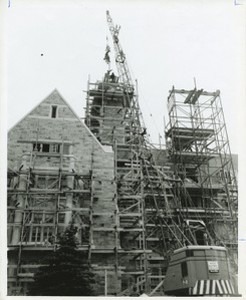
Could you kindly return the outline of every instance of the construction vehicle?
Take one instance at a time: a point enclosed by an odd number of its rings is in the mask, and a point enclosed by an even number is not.
[[[181,296],[236,296],[236,295],[230,272],[230,265],[226,248],[218,246],[207,246],[196,245],[185,247],[175,250],[172,256],[164,282],[164,290],[166,295]]]

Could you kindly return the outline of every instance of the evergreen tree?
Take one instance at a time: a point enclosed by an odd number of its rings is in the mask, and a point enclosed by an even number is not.
[[[77,249],[77,240],[75,236],[77,229],[72,222],[59,237],[58,242],[58,248],[49,260],[44,263],[48,266],[43,266],[39,268],[37,273],[35,274],[34,281],[29,290],[28,295],[37,296],[93,296],[93,290],[91,284],[94,283],[93,275],[88,264]]]

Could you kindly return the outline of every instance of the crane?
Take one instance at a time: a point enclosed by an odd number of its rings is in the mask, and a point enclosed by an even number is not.
[[[118,72],[119,78],[119,80],[129,88],[133,90],[134,90],[134,84],[132,80],[127,62],[126,57],[124,53],[121,45],[119,41],[119,32],[121,27],[117,25],[114,25],[112,18],[109,12],[110,11],[106,11],[107,22],[109,27],[110,32],[112,36],[115,52],[115,60]]]
[[[127,61],[126,56],[120,43],[119,38],[120,26],[114,24],[113,20],[108,10],[107,9],[106,16],[108,25],[113,41],[114,48],[115,52],[115,61],[118,73],[119,78],[119,82],[124,85],[124,89],[131,113],[130,113],[134,118],[140,134],[146,134],[146,128],[141,110],[139,105],[137,87],[137,80],[134,85],[130,72]],[[110,59],[108,55],[110,50],[110,49],[107,45],[106,52],[105,61],[110,64]]]

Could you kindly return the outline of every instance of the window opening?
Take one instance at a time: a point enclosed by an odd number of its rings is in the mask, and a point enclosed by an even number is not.
[[[41,227],[37,226],[33,226],[32,231],[31,238],[31,242],[36,242],[34,243],[39,242],[41,241]]]
[[[181,269],[182,277],[184,277],[188,276],[188,271],[187,262],[182,262],[181,265]]]
[[[40,152],[41,146],[41,144],[39,143],[33,143],[33,151],[36,151]]]
[[[190,257],[194,256],[194,254],[193,250],[186,250],[186,257]]]
[[[47,144],[37,143],[33,143],[33,151],[43,152],[50,153],[48,152],[55,153],[60,153],[60,145],[58,144]]]
[[[43,152],[49,152],[50,145],[48,144],[43,144],[42,151]]]
[[[38,224],[37,223],[39,224],[42,223],[43,215],[42,213],[34,213],[33,222],[34,223]]]
[[[51,144],[50,147],[50,152],[55,153],[59,153],[60,151],[60,145],[58,144]]]
[[[69,154],[69,146],[71,145],[67,144],[64,144],[63,147],[63,153],[65,154]]]
[[[65,221],[65,213],[59,213],[58,216],[58,223],[64,223]]]
[[[56,118],[57,116],[57,106],[52,106],[51,116],[52,118]]]

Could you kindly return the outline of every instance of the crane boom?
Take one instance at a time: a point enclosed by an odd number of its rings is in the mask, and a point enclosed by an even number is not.
[[[109,11],[106,11],[107,22],[108,24],[111,35],[112,35],[115,52],[115,60],[118,72],[119,78],[119,80],[130,88],[133,88],[134,86],[130,73],[125,54],[124,53],[119,41],[119,37],[120,26],[116,25],[114,25],[112,18],[110,15]]]

